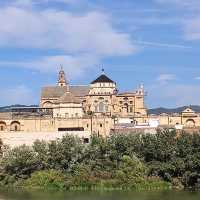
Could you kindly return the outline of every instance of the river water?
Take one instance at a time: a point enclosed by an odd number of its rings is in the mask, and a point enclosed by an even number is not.
[[[200,200],[200,192],[173,191],[153,192],[143,192],[145,191],[137,192],[65,192],[67,193],[59,192],[22,192],[1,191],[0,194],[0,200]]]

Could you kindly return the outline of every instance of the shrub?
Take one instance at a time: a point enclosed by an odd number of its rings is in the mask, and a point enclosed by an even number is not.
[[[62,172],[55,170],[45,170],[47,171],[42,171],[34,172],[29,179],[25,180],[21,185],[27,188],[38,189],[55,190],[65,190],[66,188],[66,177]]]
[[[115,178],[119,181],[122,186],[124,185],[126,187],[135,188],[138,183],[143,182],[146,175],[146,169],[144,165],[136,156],[131,158],[132,157],[127,156],[123,156],[118,169],[116,172],[116,174]]]

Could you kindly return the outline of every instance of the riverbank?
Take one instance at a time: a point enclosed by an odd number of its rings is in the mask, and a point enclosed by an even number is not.
[[[104,138],[93,136],[90,143],[85,146],[79,138],[68,135],[52,142],[36,141],[33,146],[22,146],[11,149],[7,148],[1,148],[2,152],[0,160],[0,183],[1,187],[19,187],[21,188],[66,191],[77,190],[144,190],[159,190],[175,188],[180,190],[186,188],[198,189],[200,185],[199,181],[200,173],[200,134],[188,135],[187,133],[177,136],[175,131],[167,130],[163,131],[158,131],[156,135],[147,134],[143,135],[139,134],[135,135],[133,134],[123,135],[125,134],[112,135],[108,138]]]

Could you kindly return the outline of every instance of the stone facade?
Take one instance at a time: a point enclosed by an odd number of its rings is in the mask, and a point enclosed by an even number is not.
[[[77,117],[82,117],[85,115],[91,114],[97,116],[105,115],[111,117],[128,117],[141,116],[146,117],[147,113],[144,103],[144,98],[145,94],[143,86],[141,85],[138,90],[134,91],[126,92],[119,92],[117,88],[117,84],[105,75],[104,72],[88,86],[70,86],[66,80],[64,71],[62,69],[59,73],[58,85],[50,87],[44,87],[42,90],[42,94],[40,104],[41,108],[53,108],[54,117],[70,118]]]
[[[197,113],[190,108],[188,106],[188,108],[184,110],[180,113],[164,114],[166,113],[164,113],[160,115],[150,115],[149,114],[148,119],[156,119],[159,121],[159,125],[164,126],[174,127],[177,126],[182,126],[186,128],[191,128],[200,127],[200,113]]]
[[[157,126],[168,127],[174,127],[178,129],[187,128],[193,129],[200,127],[200,114],[188,108],[181,113],[174,113],[170,115],[164,113],[160,115],[148,115],[144,102],[145,92],[142,84],[136,91],[120,92],[118,91],[117,84],[103,73],[88,85],[70,85],[66,79],[64,70],[60,69],[57,85],[53,86],[43,87],[41,93],[40,106],[32,108],[15,108],[9,112],[0,113],[0,137],[6,141],[8,141],[10,136],[12,143],[16,140],[16,144],[20,143],[19,138],[25,138],[20,142],[22,143],[26,142],[28,144],[35,139],[45,139],[47,134],[49,139],[68,133],[77,135],[87,140],[91,134],[95,133],[104,137],[110,134],[110,132],[131,132],[136,129],[140,132],[143,128],[148,133],[148,129],[153,133]],[[18,136],[20,132],[22,136]],[[26,141],[26,135],[28,141]]]

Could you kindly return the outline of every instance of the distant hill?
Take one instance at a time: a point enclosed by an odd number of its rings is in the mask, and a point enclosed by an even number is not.
[[[190,106],[185,106],[174,108],[166,108],[162,107],[150,109],[148,109],[148,114],[153,114],[158,115],[164,113],[169,114],[176,113],[180,113],[184,110],[189,107],[196,112],[199,112],[200,114],[200,106],[196,105],[192,105]],[[9,112],[12,108],[17,107],[38,107],[38,105],[32,105],[26,106],[28,105],[23,105],[15,104],[17,105],[12,105],[8,106],[0,107],[0,112]]]
[[[169,114],[176,113],[180,113],[184,110],[189,107],[196,112],[200,112],[200,106],[196,105],[192,105],[188,106],[184,106],[175,108],[171,108],[171,109],[161,107],[157,108],[151,109],[148,110],[148,114],[156,114],[156,115],[164,113]]]
[[[16,105],[12,105],[8,106],[0,107],[0,112],[9,112],[12,108],[17,107],[28,107],[26,108],[31,107],[38,107],[38,105],[28,105],[30,106],[17,104]]]

